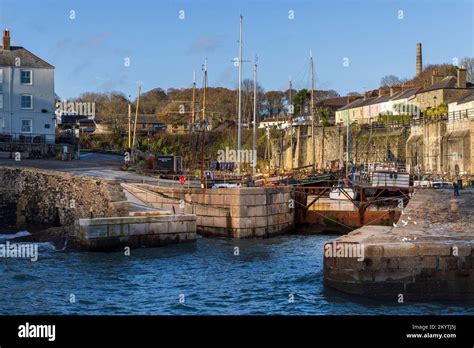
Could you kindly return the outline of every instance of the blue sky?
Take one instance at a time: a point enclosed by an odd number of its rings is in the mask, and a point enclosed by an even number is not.
[[[21,45],[55,66],[55,90],[61,98],[75,97],[86,91],[102,92],[116,90],[135,95],[139,80],[144,91],[157,87],[166,88],[190,87],[192,83],[193,70],[197,69],[198,85],[202,79],[201,66],[204,58],[208,58],[209,85],[234,88],[237,84],[238,72],[231,60],[238,55],[239,14],[244,15],[244,59],[251,60],[258,54],[258,80],[265,90],[286,89],[290,75],[296,88],[307,88],[309,84],[309,51],[313,52],[316,75],[316,88],[335,89],[341,94],[378,87],[381,77],[390,73],[402,77],[413,77],[415,70],[415,42],[423,42],[423,64],[448,62],[468,56],[473,56],[473,0],[316,0],[310,1],[290,0],[191,0],[181,1],[161,0],[0,0],[0,27],[11,29],[12,45]],[[244,64],[244,77],[251,78],[253,66],[251,62]],[[123,66],[127,56],[130,60],[130,67]],[[179,18],[180,10],[184,10],[185,20]],[[349,66],[343,66],[343,58],[348,58]],[[75,11],[75,19],[70,19],[70,10]],[[289,19],[289,11],[294,11],[294,19]],[[399,19],[399,10],[403,11],[403,19]]]

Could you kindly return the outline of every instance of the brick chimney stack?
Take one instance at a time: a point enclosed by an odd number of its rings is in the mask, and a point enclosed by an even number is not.
[[[436,70],[433,70],[431,78],[431,85],[433,85],[439,82],[443,79],[443,76],[439,74],[438,70],[434,69]]]
[[[418,76],[421,74],[422,70],[422,45],[421,43],[417,43],[416,46],[416,76]]]
[[[467,72],[465,67],[463,66],[461,66],[461,67],[457,69],[457,88],[466,88],[467,84],[466,82],[467,80]]]
[[[3,31],[2,40],[2,49],[5,50],[10,50],[10,33],[8,29],[7,29]]]

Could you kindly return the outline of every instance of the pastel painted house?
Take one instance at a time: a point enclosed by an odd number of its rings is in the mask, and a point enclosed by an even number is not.
[[[359,123],[364,124],[364,123],[368,123],[372,122],[369,120],[375,120],[375,119],[378,114],[375,114],[376,108],[374,105],[375,104],[378,97],[370,97],[372,98],[367,98],[362,105],[362,114]]]
[[[0,134],[2,141],[15,141],[55,144],[55,118],[54,67],[23,47],[10,45],[10,31],[4,30],[2,37],[2,46],[0,50]]]
[[[392,113],[389,114],[396,115],[408,115],[415,116],[419,114],[418,107],[416,103],[416,97],[415,99],[416,93],[422,88],[413,88],[406,90],[397,94],[393,96],[388,103],[387,109]]]
[[[362,115],[362,104],[366,101],[361,98],[350,103],[343,107],[338,109],[335,114],[335,122],[338,123],[346,124],[349,119],[349,123],[360,122]]]

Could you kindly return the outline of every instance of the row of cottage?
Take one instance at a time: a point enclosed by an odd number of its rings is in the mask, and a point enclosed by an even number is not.
[[[381,88],[377,91],[367,92],[360,98],[336,110],[335,115],[335,122],[341,124],[346,124],[346,122],[362,124],[378,121],[381,116],[403,116],[418,117],[426,111],[430,109],[434,109],[442,105],[447,105],[447,110],[449,118],[474,117],[474,84],[466,81],[466,77],[467,73],[464,67],[457,68],[457,76],[451,76],[443,77],[434,72],[432,78],[431,85],[426,87],[419,87],[407,88],[402,86],[389,88]]]

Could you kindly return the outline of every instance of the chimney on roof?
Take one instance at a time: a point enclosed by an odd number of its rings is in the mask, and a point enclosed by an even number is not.
[[[7,29],[3,31],[2,40],[2,49],[5,50],[10,50],[10,33],[8,29]]]
[[[438,82],[442,80],[443,78],[443,76],[439,74],[437,70],[435,70],[437,69],[433,70],[431,78],[431,85],[433,85]]]
[[[463,66],[461,66],[461,67],[457,69],[457,88],[466,88],[467,86],[466,79],[467,81],[467,72],[465,67]]]
[[[392,89],[392,87],[380,87],[378,91],[378,95],[379,97],[384,96],[389,94]]]
[[[417,43],[416,46],[416,76],[418,76],[421,74],[422,70],[422,45],[421,43]]]

